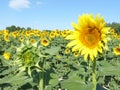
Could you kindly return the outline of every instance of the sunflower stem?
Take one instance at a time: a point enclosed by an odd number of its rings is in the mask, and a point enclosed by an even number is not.
[[[94,60],[93,63],[93,71],[92,75],[93,79],[93,86],[94,84],[93,90],[96,90],[96,83],[97,85],[96,76],[96,60]]]
[[[39,84],[39,90],[44,90],[44,66],[45,60],[43,58],[43,63],[42,61],[40,66],[43,68],[39,74],[39,79],[40,77]]]
[[[44,88],[44,84],[43,86],[44,82],[43,84],[44,80],[44,73],[43,70],[40,74],[40,78],[39,85],[39,90],[43,90]]]

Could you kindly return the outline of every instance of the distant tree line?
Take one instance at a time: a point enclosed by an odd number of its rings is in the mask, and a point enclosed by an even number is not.
[[[107,26],[111,27],[113,29],[119,34],[120,34],[120,23],[114,22],[110,23],[107,23]]]
[[[13,25],[9,26],[8,27],[7,25],[6,30],[10,30],[8,31],[13,32],[17,30],[34,30],[30,27],[25,28],[23,27]],[[44,31],[50,32],[52,30],[41,30]]]
[[[17,26],[14,25],[8,26],[5,28],[11,32],[18,30],[31,30],[31,27],[24,28],[24,27]]]
[[[31,27],[23,28],[25,27],[23,27],[12,25],[5,28],[11,32],[12,32],[16,30],[24,30],[22,29],[27,30],[32,30]],[[107,23],[106,27],[107,26],[108,26],[115,30],[119,35],[120,33],[120,23],[114,22],[110,23]],[[45,30],[48,31],[52,31],[50,30]]]

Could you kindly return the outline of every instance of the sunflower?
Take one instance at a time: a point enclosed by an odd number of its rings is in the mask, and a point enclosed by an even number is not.
[[[3,34],[5,35],[9,34],[9,30],[3,30]]]
[[[60,32],[57,28],[55,31],[56,36],[60,36]]]
[[[88,57],[93,61],[95,57],[97,57],[98,52],[102,53],[102,50],[104,47],[105,42],[107,45],[107,41],[106,34],[107,34],[109,29],[110,29],[109,27],[105,27],[105,23],[106,24],[103,17],[100,17],[99,13],[96,17],[95,16],[94,18],[92,14],[88,15],[90,14],[83,14],[83,15],[79,17],[78,22],[78,24],[72,23],[72,27],[73,26],[75,30],[73,31],[68,35],[67,35],[66,39],[71,40],[72,40],[71,42],[67,44],[67,47],[72,47],[72,51],[74,52],[75,51],[80,51],[78,52],[82,54],[80,55],[84,55],[84,60],[87,60]]]
[[[14,38],[18,38],[16,37],[19,36],[19,32],[17,31],[15,31],[11,33]]]
[[[113,51],[115,54],[116,55],[120,55],[120,47],[117,47],[113,49]]]
[[[67,55],[70,51],[70,49],[68,48],[67,49],[66,47],[65,52]]]
[[[111,34],[114,34],[115,32],[114,28],[113,30],[112,28],[110,31]]]
[[[5,34],[7,35],[4,35],[4,40],[7,42],[11,41],[9,39],[9,34]]]
[[[24,38],[25,37],[20,37],[19,40],[21,42],[23,42]]]
[[[33,44],[37,41],[34,39],[30,39],[30,43]]]
[[[30,31],[26,31],[25,35],[27,36],[25,37],[30,37],[31,33]]]
[[[41,44],[44,46],[48,46],[49,44],[49,40],[45,38],[41,39]]]
[[[80,54],[76,51],[74,52],[73,53],[74,57],[78,57],[79,55]]]
[[[49,37],[52,38],[56,37],[55,36],[55,32],[50,32],[50,33]]]
[[[62,38],[63,36],[64,38],[67,34],[67,31],[65,30],[61,31]]]
[[[3,55],[3,57],[7,60],[9,60],[10,56],[11,56],[9,52],[5,52]]]

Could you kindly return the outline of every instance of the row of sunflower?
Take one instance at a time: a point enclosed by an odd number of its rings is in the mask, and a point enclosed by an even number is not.
[[[0,30],[0,89],[5,90],[84,90],[82,89],[89,90],[103,90],[101,89],[120,90],[120,77],[119,79],[120,72],[119,67],[120,69],[120,63],[119,59],[120,51],[120,35],[115,32],[115,30],[109,27],[105,27],[106,25],[104,18],[99,15],[95,17],[91,14],[84,14],[78,18],[78,24],[72,23],[74,30],[58,30],[58,29],[50,31],[48,30],[43,30],[43,31],[35,29],[36,30],[17,30],[13,32],[6,30]]]

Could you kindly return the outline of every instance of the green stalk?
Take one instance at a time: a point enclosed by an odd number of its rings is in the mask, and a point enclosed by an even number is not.
[[[96,90],[96,83],[97,85],[96,76],[96,60],[94,60],[93,63],[93,71],[92,75],[93,79],[93,86],[94,84],[93,90]]]
[[[44,90],[44,73],[43,70],[40,74],[40,78],[39,85],[39,90]]]

